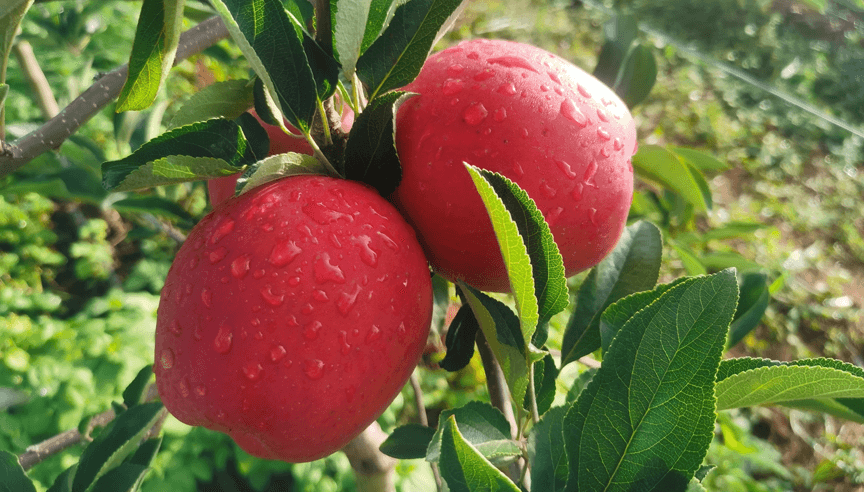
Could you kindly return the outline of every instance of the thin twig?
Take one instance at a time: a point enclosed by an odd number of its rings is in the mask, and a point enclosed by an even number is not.
[[[426,411],[425,405],[423,401],[423,395],[419,380],[415,372],[412,374],[409,380],[413,390],[415,398],[415,403],[418,409],[418,415],[421,425],[429,427],[428,417]],[[431,461],[430,464],[436,484],[437,490],[440,491],[442,487],[442,479],[436,463]]]
[[[99,78],[92,86],[74,100],[57,115],[36,130],[0,150],[0,177],[10,174],[40,155],[50,150],[57,148],[91,118],[118,96],[127,78],[128,66],[124,65]],[[228,37],[228,32],[220,17],[215,16],[202,22],[181,35],[174,63],[176,64],[188,57],[198,53],[219,41]]]
[[[32,47],[28,41],[21,39],[13,45],[13,50],[20,66],[33,91],[39,107],[45,120],[49,120],[59,113],[59,107],[47,79],[36,58]]]
[[[514,412],[510,400],[510,394],[504,376],[503,372],[492,351],[482,331],[478,329],[476,337],[477,346],[486,375],[487,385],[490,396],[491,404],[502,412],[509,423],[511,428],[511,437],[516,437],[517,425]]]
[[[377,422],[374,422],[341,450],[347,457],[355,473],[357,492],[395,492],[394,477],[397,460],[382,453],[379,448],[381,444],[387,437]]]

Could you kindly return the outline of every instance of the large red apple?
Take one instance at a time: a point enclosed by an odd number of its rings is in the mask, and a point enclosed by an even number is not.
[[[260,457],[295,462],[313,461],[341,448],[380,415],[407,381],[425,347],[432,313],[432,295],[429,269],[413,230],[387,201],[364,184],[321,176],[294,176],[263,185],[218,206],[192,229],[173,262],[161,294],[156,331],[155,372],[160,396],[167,409],[182,422],[228,433],[247,452]]]
[[[597,263],[612,250],[624,228],[633,193],[632,157],[637,147],[634,121],[626,107],[615,93],[592,76],[554,54],[532,46],[508,41],[479,39],[461,43],[431,56],[414,82],[403,89],[420,94],[401,106],[397,119],[396,144],[403,170],[402,182],[390,198],[415,228],[433,268],[450,280],[461,280],[481,290],[505,292],[511,289],[489,217],[462,162],[502,174],[517,183],[534,200],[547,221],[563,258],[568,277]]]

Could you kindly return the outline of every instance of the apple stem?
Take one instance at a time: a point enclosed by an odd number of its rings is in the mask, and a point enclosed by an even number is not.
[[[341,177],[340,173],[338,172],[329,160],[323,153],[317,143],[311,135],[311,133],[303,133],[307,141],[310,145],[314,151],[314,155],[324,166],[330,175],[334,177]]]
[[[537,405],[536,390],[534,382],[534,364],[529,364],[528,385],[528,389],[530,409],[532,417],[533,423],[536,424],[538,423],[540,418]]]
[[[330,128],[328,113],[325,109],[324,104],[320,99],[316,99],[318,107],[319,112],[321,116],[322,122],[322,129],[324,140],[324,145],[329,147],[333,144]]]

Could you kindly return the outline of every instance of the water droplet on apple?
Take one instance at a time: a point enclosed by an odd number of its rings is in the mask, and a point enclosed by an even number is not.
[[[494,112],[493,117],[496,122],[500,122],[507,118],[507,114],[506,109],[502,107],[500,108],[499,108]]]
[[[167,349],[163,349],[160,355],[160,363],[162,368],[166,370],[170,369],[174,366],[175,362],[175,356],[173,350],[169,348],[165,348]]]
[[[270,253],[268,260],[271,264],[277,267],[283,267],[287,265],[297,257],[303,250],[293,241],[283,241],[275,244]]]
[[[305,339],[311,341],[317,339],[321,328],[323,326],[321,322],[316,320],[317,321],[313,321],[305,326],[303,335]]]
[[[476,52],[470,52],[465,56],[470,59],[475,60],[479,59],[480,55]]]
[[[551,80],[557,84],[561,85],[561,81],[560,79],[556,73],[549,71],[551,72],[547,72],[547,74]]]
[[[600,151],[601,156],[604,158],[608,158],[611,156],[611,152],[608,147],[602,147]]]
[[[478,82],[482,82],[486,80],[487,80],[495,75],[495,71],[488,69],[486,69],[473,76],[473,79]]]
[[[264,269],[260,269],[253,272],[253,278],[257,279],[261,279],[262,278],[266,275],[266,271]]]
[[[588,213],[589,219],[592,224],[596,226],[597,224],[597,220],[596,215],[597,211],[596,208],[589,208]]]
[[[201,296],[202,303],[208,308],[212,308],[212,299],[213,295],[212,291],[205,287],[202,289]]]
[[[191,284],[186,284],[185,288],[184,288],[186,296],[187,295],[191,295],[194,289],[193,285]]]
[[[324,364],[322,360],[316,359],[308,359],[304,361],[304,372],[306,376],[313,380],[318,380],[323,376],[324,372]]]
[[[239,280],[244,278],[248,272],[250,268],[251,256],[248,254],[244,254],[234,259],[231,263],[231,273],[235,278]]]
[[[623,145],[624,145],[621,139],[616,137],[613,141],[613,148],[617,151],[619,151],[623,149]]]
[[[313,292],[313,299],[319,302],[325,302],[329,300],[329,298],[327,294],[323,290],[317,289]]]
[[[577,83],[577,91],[584,97],[590,99],[592,96],[590,92],[586,87],[579,83]]]
[[[399,251],[401,246],[397,243],[391,238],[382,232],[379,231],[375,233],[384,241],[386,246],[395,251]]]
[[[562,102],[560,108],[560,113],[566,118],[574,123],[581,128],[584,128],[588,123],[587,117],[583,114],[571,99],[565,98]]]
[[[293,287],[299,285],[301,282],[301,278],[298,276],[293,276],[288,279],[288,284]]]
[[[343,330],[339,332],[339,338],[341,346],[340,350],[343,356],[349,354],[351,350],[351,346],[348,342],[348,336],[347,331]]]
[[[597,108],[596,112],[598,117],[600,121],[604,122],[608,122],[609,120],[608,116],[605,111],[601,108]]]
[[[274,307],[282,306],[285,298],[285,293],[273,293],[273,287],[269,284],[260,290],[260,294],[263,300],[268,304]]]
[[[442,85],[442,93],[447,96],[451,96],[456,94],[460,92],[463,88],[464,84],[462,80],[450,78],[444,81]]]
[[[598,168],[598,165],[596,161],[591,161],[586,169],[583,177],[583,181],[585,185],[595,187],[596,189],[596,185],[594,182],[594,178]]]
[[[253,381],[260,379],[263,368],[259,363],[255,362],[250,362],[243,367],[243,371],[244,375],[248,380]]]
[[[380,328],[373,324],[371,328],[367,333],[365,339],[366,343],[370,343],[373,342],[381,337],[381,332]]]
[[[553,198],[557,195],[557,190],[553,187],[548,184],[548,183],[545,182],[541,184],[541,192],[548,198]]]
[[[202,335],[202,329],[201,325],[196,325],[195,329],[193,331],[193,339],[197,341],[199,341],[203,338]]]
[[[477,125],[483,121],[486,117],[488,115],[488,111],[482,103],[476,102],[470,105],[463,113],[463,120],[470,125]]]
[[[554,226],[559,220],[561,215],[564,210],[562,207],[557,207],[552,210],[546,215],[545,219],[547,223],[550,228]]]
[[[397,335],[400,341],[404,341],[405,338],[407,334],[407,330],[404,323],[402,321],[397,329]],[[392,303],[390,307],[393,307]]]
[[[180,394],[183,398],[187,398],[189,396],[190,392],[188,379],[187,377],[183,377],[178,384],[177,389]]]
[[[559,169],[564,173],[566,177],[570,179],[574,179],[577,177],[576,173],[572,169],[570,164],[565,161],[561,160],[556,160],[555,162]]]
[[[571,194],[572,198],[577,202],[581,200],[582,198],[583,185],[582,183],[578,183],[574,188]]]
[[[345,282],[345,277],[343,271],[337,266],[331,263],[329,254],[326,252],[321,252],[315,264],[315,275],[316,281],[320,284],[330,281],[341,284]]]
[[[188,269],[190,270],[194,270],[197,266],[199,262],[199,257],[197,256],[193,256],[189,261],[188,265]]]
[[[512,167],[514,175],[518,178],[520,178],[524,176],[524,171],[520,164],[518,162],[514,162]]]
[[[511,96],[516,94],[517,90],[514,84],[510,82],[500,85],[496,91],[501,94]]]
[[[205,385],[196,385],[195,390],[196,394],[202,397],[206,395],[207,391],[207,389]]]
[[[209,252],[209,260],[211,264],[215,264],[222,260],[228,254],[228,250],[224,247],[220,247],[217,249]]]
[[[320,225],[325,225],[336,222],[341,219],[349,223],[353,222],[354,218],[349,214],[330,209],[320,203],[310,203],[302,207],[304,213]]]
[[[602,127],[598,127],[597,130],[598,137],[605,141],[609,141],[611,137],[608,131],[604,130]]]
[[[223,324],[220,327],[214,340],[214,347],[218,353],[227,354],[231,349],[233,337],[230,326]]]
[[[340,312],[342,314],[347,316],[350,311],[353,307],[356,301],[358,295],[361,290],[360,286],[355,284],[353,291],[350,293],[346,291],[342,292],[336,302],[337,308]]]
[[[501,65],[510,68],[521,68],[538,74],[538,72],[534,65],[526,59],[518,56],[503,56],[486,59],[488,63]]]
[[[378,263],[378,253],[370,247],[371,237],[365,235],[357,237],[353,237],[352,241],[359,247],[361,260],[371,267],[376,267]]]
[[[464,71],[464,67],[460,64],[454,64],[449,66],[446,70],[448,74],[452,76],[456,76],[463,72]]]
[[[176,336],[180,336],[182,333],[182,328],[178,321],[174,320],[170,325],[169,323],[169,330]]]
[[[301,308],[301,312],[302,314],[307,315],[311,314],[314,310],[314,308],[311,304],[307,303]]]
[[[270,358],[272,362],[277,363],[285,357],[287,353],[286,349],[282,345],[278,345],[270,349]]]
[[[229,234],[233,231],[235,225],[235,221],[230,218],[225,218],[216,228],[210,237],[210,244],[214,245],[223,238]]]

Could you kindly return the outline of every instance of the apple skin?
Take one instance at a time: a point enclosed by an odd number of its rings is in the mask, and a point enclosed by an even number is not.
[[[505,175],[526,191],[544,215],[562,255],[567,277],[594,266],[613,249],[625,226],[634,188],[631,158],[637,148],[635,124],[624,103],[607,86],[565,60],[540,48],[509,41],[479,39],[466,41],[429,57],[417,79],[403,89],[420,94],[402,105],[397,116],[396,144],[403,170],[402,182],[389,198],[415,228],[433,269],[450,280],[465,282],[483,291],[510,292],[509,281],[487,212],[462,162]]]
[[[313,150],[305,138],[300,138],[289,136],[278,126],[265,123],[253,109],[249,112],[257,119],[267,132],[270,142],[269,155],[273,155],[290,152],[294,152],[313,156]],[[208,180],[208,190],[210,201],[213,207],[234,196],[237,181],[240,173]],[[342,130],[348,133],[353,125],[355,114],[348,105],[343,105],[342,116]],[[297,136],[301,133],[286,121],[285,126]]]
[[[340,449],[382,413],[408,380],[426,345],[432,313],[432,291],[428,265],[413,231],[395,209],[371,187],[352,181],[321,176],[295,176],[268,183],[221,204],[194,227],[176,255],[162,291],[157,316],[154,371],[160,396],[167,409],[181,422],[227,433],[246,451],[258,457],[293,462],[315,461]]]

